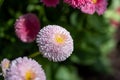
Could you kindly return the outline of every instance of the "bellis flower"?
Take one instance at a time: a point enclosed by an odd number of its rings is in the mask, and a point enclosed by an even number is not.
[[[40,2],[44,2],[42,3],[48,7],[56,7],[57,4],[59,4],[59,0],[43,0]]]
[[[5,76],[6,74],[7,69],[8,70],[10,65],[10,61],[8,59],[4,59],[1,61],[1,65],[0,63],[2,70],[2,75]]]
[[[18,58],[12,61],[10,66],[6,73],[5,80],[46,80],[46,77],[44,72],[42,68],[41,69],[41,65],[40,65],[34,60],[30,58],[24,57],[22,58]]]
[[[31,13],[27,13],[27,14],[20,16],[19,19],[16,20],[15,25],[15,32],[19,39],[24,42],[29,43],[34,41],[38,32],[39,32],[40,28],[40,24],[39,20],[36,15]]]
[[[96,12],[99,14],[97,15],[101,15],[105,12],[107,5],[107,0],[64,0],[64,2],[72,6],[72,7],[80,9],[83,13],[92,14],[94,14]]]
[[[38,44],[39,48],[39,51],[42,52],[43,56],[49,59],[50,60],[55,61],[53,62],[63,61],[67,59],[72,53],[73,49],[73,40],[70,34],[66,29],[61,27],[57,25],[49,25],[40,30],[39,34],[37,36],[37,40],[36,40]]]

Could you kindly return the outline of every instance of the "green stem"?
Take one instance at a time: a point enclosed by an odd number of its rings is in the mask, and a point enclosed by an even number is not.
[[[31,58],[38,56],[40,53],[38,52],[36,52],[30,55],[28,56]]]

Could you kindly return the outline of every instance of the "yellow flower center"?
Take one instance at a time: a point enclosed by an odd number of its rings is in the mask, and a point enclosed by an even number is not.
[[[93,4],[96,4],[97,2],[97,0],[91,0]]]
[[[65,35],[61,34],[57,34],[56,33],[55,38],[56,43],[61,44],[63,44],[65,41],[65,37],[66,39]]]
[[[35,78],[35,73],[34,73],[31,71],[27,71],[25,75],[25,80],[34,80]]]

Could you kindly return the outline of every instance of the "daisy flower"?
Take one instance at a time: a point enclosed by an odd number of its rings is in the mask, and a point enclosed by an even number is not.
[[[8,70],[10,65],[10,61],[9,60],[5,58],[5,59],[2,60],[0,66],[1,64],[2,71],[2,75],[5,76],[6,74],[7,69]]]
[[[40,65],[34,60],[30,58],[24,57],[22,58],[18,58],[12,61],[10,66],[7,72],[6,73],[5,80],[46,80],[46,77],[44,72],[42,68],[41,69],[41,65]]]
[[[56,7],[57,4],[59,4],[59,0],[43,0],[40,2],[44,2],[42,3],[48,7]]]
[[[27,13],[27,14],[20,16],[19,19],[16,20],[15,25],[15,32],[18,37],[21,41],[29,43],[34,41],[36,37],[36,36],[40,29],[40,25],[39,20],[36,15],[31,13]]]
[[[42,52],[43,56],[49,59],[50,60],[54,61],[55,62],[59,61],[63,61],[67,59],[72,53],[73,49],[73,40],[70,34],[66,29],[61,27],[57,25],[49,25],[40,30],[39,34],[37,36],[37,40],[36,40],[38,44],[39,48],[39,51]]]
[[[96,12],[99,14],[97,15],[102,15],[106,10],[107,4],[107,0],[64,0],[64,2],[72,6],[72,7],[80,9],[83,13],[92,14],[94,14]]]

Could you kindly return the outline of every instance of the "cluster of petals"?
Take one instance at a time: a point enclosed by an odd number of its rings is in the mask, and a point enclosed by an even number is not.
[[[80,9],[83,13],[92,14],[94,14],[96,12],[99,14],[97,15],[101,15],[105,12],[107,5],[107,0],[64,0],[64,2],[72,6],[72,7]]]
[[[55,61],[53,62],[63,61],[67,59],[72,53],[73,49],[73,40],[70,34],[66,29],[61,27],[62,26],[54,25],[49,25],[40,30],[39,34],[37,36],[37,40],[36,40],[38,44],[39,48],[39,50],[43,56],[49,59],[50,60]]]
[[[59,4],[59,0],[42,0],[43,4],[47,6],[48,7],[55,7]]]
[[[7,67],[5,74],[6,73],[4,76],[5,80],[46,80],[46,77],[44,71],[41,66],[42,65],[37,64],[39,63],[34,60],[30,58],[24,57],[22,58],[20,57],[12,61],[11,62],[9,65],[8,69]],[[3,60],[2,63],[3,65],[3,63],[6,64],[6,61]],[[2,67],[2,71],[4,68],[5,67]]]
[[[28,14],[25,14],[19,17],[20,18],[16,20],[15,25],[15,32],[18,37],[21,41],[29,43],[34,41],[38,32],[39,32],[40,28],[40,24],[39,20],[35,14],[31,13],[26,13]]]
[[[8,69],[10,65],[10,61],[9,60],[5,58],[5,59],[2,60],[0,66],[1,64],[2,71],[2,75],[5,77],[7,69]]]

